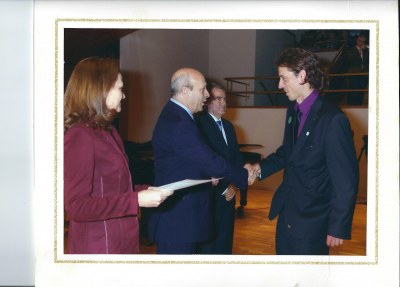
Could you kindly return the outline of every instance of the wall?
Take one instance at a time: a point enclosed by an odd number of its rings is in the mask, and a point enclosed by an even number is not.
[[[256,50],[255,46],[256,40],[256,30],[209,30],[209,64],[208,77],[218,80],[221,84],[225,84],[224,77],[246,77],[253,76],[255,72],[255,56]],[[234,97],[231,99],[230,104],[235,105],[248,105],[252,106],[254,102],[254,97],[250,94],[250,98]],[[252,82],[251,83],[250,91],[254,86]],[[237,86],[242,90],[244,89],[243,86]]]
[[[359,156],[363,146],[364,146],[363,136],[368,134],[368,108],[354,107],[356,108],[344,108],[343,110],[349,119],[352,128],[354,132],[354,141],[356,149],[357,157]],[[358,201],[367,201],[367,160],[366,155],[367,154],[363,153],[360,159],[359,164],[359,169],[360,175]],[[371,150],[375,148],[372,145]]]
[[[283,30],[257,30],[256,52],[255,71],[255,75],[273,76],[277,76],[277,69],[275,63],[275,59],[277,54],[289,45],[293,45],[294,40],[291,34],[288,33]],[[271,105],[271,102],[267,95],[255,95],[255,106]],[[274,105],[286,105],[288,101],[285,95],[270,95]],[[263,80],[262,82],[268,90],[278,90],[278,82],[274,80]],[[258,91],[264,91],[264,88],[258,82],[254,88]]]
[[[229,108],[226,114],[226,118],[231,120],[235,126],[239,143],[256,144],[262,144],[262,148],[251,148],[241,149],[244,151],[250,151],[259,153],[264,157],[273,152],[282,144],[286,109],[282,108]],[[364,143],[362,139],[363,135],[368,134],[368,108],[345,108],[343,110],[349,119],[352,128],[354,132],[354,140],[357,156],[359,155]],[[363,154],[359,164],[360,170],[359,193],[358,199],[364,202],[367,198],[367,166],[365,154]],[[255,183],[255,187],[268,190],[275,190],[279,185],[282,180],[282,171],[264,180]]]
[[[124,79],[124,89],[127,99],[123,102],[120,125],[121,133],[124,139],[139,142],[145,142],[151,140],[152,134],[156,121],[161,110],[170,97],[170,78],[177,69],[183,67],[193,67],[206,74],[208,70],[208,52],[209,42],[207,30],[159,30],[145,29],[137,31],[122,38],[120,48],[120,56],[121,68]]]
[[[225,118],[231,120],[235,127],[239,143],[252,144],[259,144],[263,146],[262,148],[249,147],[247,148],[242,148],[242,151],[247,151],[259,153],[261,154],[263,158],[273,152],[281,145],[283,137],[285,117],[285,113],[286,109],[276,108],[228,108]],[[282,172],[279,172],[262,181],[256,181],[255,186],[262,189],[271,190],[275,190],[279,185],[282,179]]]

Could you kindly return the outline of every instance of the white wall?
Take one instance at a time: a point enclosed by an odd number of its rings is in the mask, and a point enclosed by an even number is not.
[[[286,109],[276,108],[228,108],[225,118],[231,120],[235,127],[239,143],[244,144],[261,144],[263,148],[257,148],[251,147],[242,149],[242,151],[247,151],[259,153],[261,154],[263,158],[273,152],[282,144]],[[282,171],[269,177],[262,181],[256,181],[254,185],[256,187],[268,190],[275,190],[279,185],[282,179]]]
[[[206,74],[208,70],[208,30],[161,30],[143,29],[128,35],[121,39],[120,52],[121,69],[124,77],[124,87],[125,93],[128,97],[123,104],[121,115],[121,134],[126,139],[137,142],[145,142],[151,140],[152,134],[156,121],[161,110],[170,97],[170,78],[177,69],[183,67],[193,67]]]
[[[209,30],[209,64],[208,77],[218,80],[221,84],[225,84],[224,77],[246,77],[253,76],[255,72],[256,34],[256,30]],[[252,106],[254,102],[254,96],[249,94],[250,98],[236,97],[230,99],[230,103],[236,105],[243,105]],[[234,90],[244,90],[243,86],[237,85]],[[249,91],[254,90],[253,80],[250,83]]]
[[[33,79],[32,75],[33,69],[33,1],[29,0],[19,1],[0,1],[0,33],[2,40],[0,48],[1,54],[0,76],[1,80],[1,96],[2,110],[0,114],[0,122],[2,126],[0,157],[0,228],[1,232],[0,241],[0,285],[34,285],[34,260],[32,207],[33,175]]]

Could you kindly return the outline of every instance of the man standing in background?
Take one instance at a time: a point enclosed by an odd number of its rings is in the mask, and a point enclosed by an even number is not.
[[[344,65],[347,73],[368,73],[369,69],[369,49],[366,42],[367,38],[363,34],[359,34],[356,40],[356,44],[346,52]],[[368,75],[357,75],[355,76],[349,76],[349,89],[366,89],[368,84]],[[361,105],[363,102],[364,92],[350,92],[347,97],[347,104],[352,105]]]
[[[224,89],[216,83],[211,82],[206,85],[210,95],[206,102],[207,109],[196,117],[199,127],[206,141],[213,150],[224,158],[230,161],[232,164],[243,165],[243,160],[239,148],[234,127],[231,122],[221,117],[226,113],[226,94]],[[223,179],[213,189],[213,201],[214,235],[209,244],[205,244],[205,254],[232,254],[234,230],[235,206],[235,196],[237,189],[235,185]],[[245,205],[247,194],[247,188],[240,190],[240,201]]]

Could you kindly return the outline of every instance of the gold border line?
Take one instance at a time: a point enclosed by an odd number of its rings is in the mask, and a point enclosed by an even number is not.
[[[104,18],[56,18],[55,22],[116,22],[139,23],[163,23],[167,22],[174,23],[233,23],[231,22],[238,23],[359,23],[378,23],[380,20],[314,20],[294,20],[287,20],[265,19],[132,19],[130,18],[126,19]]]
[[[379,222],[378,220],[379,198],[378,194],[379,186],[379,175],[378,177],[379,171],[379,45],[379,20],[374,24],[376,24],[376,83],[375,81],[376,87],[376,126],[375,130],[376,134],[376,146],[375,144],[376,152],[375,175],[376,175],[375,182],[375,188],[376,192],[375,197],[376,202],[375,205],[375,264],[378,264],[378,226]]]
[[[55,113],[54,117],[55,123],[54,129],[55,137],[54,135],[55,146],[54,150],[55,154],[54,179],[54,220],[54,262],[57,262],[58,246],[57,234],[58,228],[58,214],[57,210],[58,204],[58,179],[57,175],[58,169],[58,92],[59,94],[58,85],[59,76],[58,65],[58,21],[56,21],[55,26]]]
[[[275,264],[286,265],[290,264],[297,265],[327,265],[377,265],[379,257],[378,252],[378,202],[379,198],[378,194],[379,188],[379,135],[379,20],[281,20],[259,19],[110,19],[88,18],[57,18],[55,21],[55,113],[54,117],[55,121],[55,135],[54,139],[55,143],[54,182],[54,263],[60,263],[113,264]],[[57,238],[58,226],[58,214],[57,210],[58,206],[58,180],[57,176],[58,168],[58,101],[59,92],[58,88],[59,80],[59,64],[58,59],[59,53],[58,38],[59,22],[102,22],[111,23],[115,22],[138,23],[230,23],[330,23],[362,23],[375,24],[376,28],[376,109],[376,136],[375,191],[376,191],[375,198],[375,252],[374,261],[358,262],[349,262],[332,261],[328,260],[323,262],[299,261],[259,261],[255,260],[239,261],[228,261],[224,260],[218,261],[209,261],[189,260],[185,261],[173,260],[164,260],[162,261],[154,260],[62,260],[57,258],[58,250],[58,242]],[[107,29],[107,27],[92,27],[99,29]],[[117,29],[131,29],[126,27]],[[259,255],[262,256],[270,256],[268,255]]]

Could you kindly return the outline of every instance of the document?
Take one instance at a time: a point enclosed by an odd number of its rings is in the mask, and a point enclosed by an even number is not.
[[[199,180],[190,179],[187,179],[183,180],[175,182],[158,187],[172,190],[177,190],[185,188],[192,186],[201,184],[209,182],[213,181],[211,180],[213,179]],[[223,178],[223,177],[219,178],[215,178],[219,180]]]

